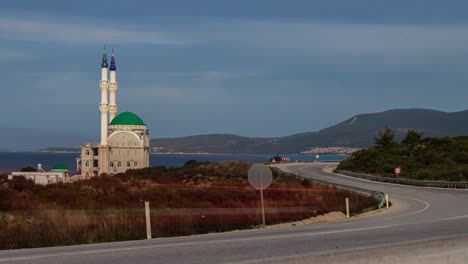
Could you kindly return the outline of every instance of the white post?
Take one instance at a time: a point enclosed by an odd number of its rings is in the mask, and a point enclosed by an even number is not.
[[[260,190],[261,199],[262,215],[262,223],[264,229],[266,226],[265,214],[264,203],[263,193],[263,189]]]
[[[349,198],[347,198],[345,199],[346,207],[346,217],[349,218],[350,218],[349,203]]]
[[[260,175],[260,190],[261,204],[262,220],[262,225],[264,229],[266,226],[265,214],[264,205],[263,189],[263,177],[264,176]]]
[[[386,206],[386,208],[389,208],[389,199],[388,194],[385,194]]]
[[[146,222],[147,238],[149,241],[152,237],[151,226],[150,212],[150,208],[149,203],[147,200],[145,203],[145,210]]]

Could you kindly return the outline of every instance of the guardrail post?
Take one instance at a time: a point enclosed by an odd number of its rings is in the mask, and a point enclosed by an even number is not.
[[[152,237],[151,226],[150,209],[149,203],[147,200],[145,203],[145,210],[146,222],[147,240],[150,240]]]
[[[389,199],[388,194],[385,194],[386,206],[386,208],[389,208]]]
[[[350,218],[349,205],[349,198],[347,198],[345,199],[346,209],[346,217],[349,218]]]

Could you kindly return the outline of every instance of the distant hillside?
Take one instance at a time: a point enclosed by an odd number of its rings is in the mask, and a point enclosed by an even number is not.
[[[150,143],[152,149],[158,148],[156,152],[171,153],[177,152],[192,153],[260,153],[252,151],[256,149],[271,149],[275,144],[275,139],[242,137],[242,136],[227,134],[211,134],[209,135],[200,135],[175,138],[170,138],[152,139]]]
[[[263,154],[292,153],[299,153],[313,147],[331,147],[335,146],[352,147],[367,147],[373,145],[373,138],[381,129],[387,126],[397,131],[396,137],[401,139],[408,129],[413,129],[423,132],[425,136],[435,137],[468,135],[468,110],[451,113],[433,110],[421,109],[399,109],[382,112],[356,115],[345,121],[331,127],[315,132],[310,132],[275,138],[252,138],[226,134],[203,135],[177,138],[164,138],[151,140],[151,147],[158,152],[166,153],[173,152],[198,153],[240,153]]]
[[[47,148],[36,150],[36,152],[69,152],[76,153],[80,152],[80,148],[76,148],[58,147],[49,147],[51,148]]]

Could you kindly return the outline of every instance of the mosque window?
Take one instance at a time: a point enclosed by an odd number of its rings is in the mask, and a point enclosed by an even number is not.
[[[137,166],[137,162],[134,162],[134,166],[136,167]]]
[[[86,161],[85,166],[88,167],[89,167],[89,161]]]
[[[110,167],[114,167],[114,163],[112,162],[110,162]]]
[[[90,154],[89,150],[86,150],[86,155],[89,155]]]
[[[121,162],[118,162],[118,167],[121,167]]]
[[[130,167],[130,162],[127,162],[127,167]]]

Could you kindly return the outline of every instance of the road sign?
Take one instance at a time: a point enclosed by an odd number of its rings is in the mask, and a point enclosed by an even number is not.
[[[253,165],[252,165],[248,172],[248,180],[250,185],[254,188],[258,190],[262,190],[266,189],[271,185],[272,181],[272,174],[271,169],[267,166],[263,164],[255,164]]]
[[[264,228],[266,224],[264,205],[263,190],[268,188],[271,185],[272,181],[272,173],[271,169],[267,166],[263,164],[255,164],[253,165],[252,165],[248,172],[248,180],[251,186],[256,189],[261,191],[260,192],[260,196],[262,216],[262,224]]]
[[[395,174],[400,174],[401,172],[401,168],[398,167],[394,169]]]

